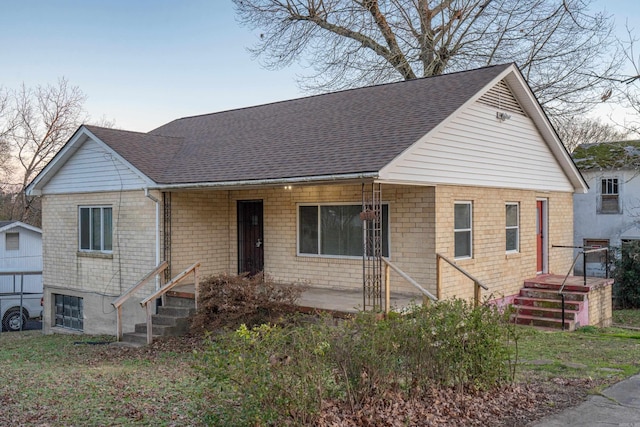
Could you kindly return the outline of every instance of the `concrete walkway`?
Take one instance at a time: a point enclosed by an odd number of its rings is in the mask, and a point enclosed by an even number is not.
[[[635,375],[606,389],[599,395],[590,396],[585,402],[578,406],[563,411],[557,414],[546,417],[530,425],[530,427],[564,427],[568,426],[603,427],[621,426],[628,427],[640,427],[640,375]]]

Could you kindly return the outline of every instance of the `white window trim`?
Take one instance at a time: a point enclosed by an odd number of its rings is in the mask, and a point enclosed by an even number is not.
[[[20,233],[18,232],[6,232],[5,235],[5,250],[8,251],[19,251],[20,249]],[[15,239],[15,243],[14,241],[10,239],[10,237]],[[15,244],[15,248],[11,246]]]
[[[81,238],[82,240],[81,231],[81,209],[89,209],[100,208],[101,222],[101,229],[100,231],[102,239],[101,242],[101,246],[104,246],[104,208],[110,208],[112,213],[112,221],[111,225],[112,231],[112,248],[113,246],[113,207],[110,205],[79,205],[78,208],[78,224],[77,228],[78,232],[78,251],[84,253],[103,253],[110,254],[114,251],[112,250],[101,249],[97,250],[93,249],[81,249]],[[90,232],[90,239],[89,246],[90,248],[93,246],[92,241],[92,235]]]
[[[344,259],[363,260],[363,255],[356,256],[321,254],[320,251],[321,242],[320,237],[321,232],[320,228],[321,220],[320,206],[355,206],[362,207],[362,203],[352,202],[328,202],[316,203],[306,202],[304,203],[297,203],[296,208],[296,256],[301,257],[326,258],[333,259]],[[318,206],[318,254],[304,253],[300,252],[300,207],[304,206]],[[390,202],[381,202],[381,205],[386,205],[388,213],[387,224],[388,222],[387,238],[389,253],[388,259],[391,259],[391,225]],[[364,233],[362,237],[364,240]]]
[[[474,254],[473,247],[473,241],[474,243],[473,234],[473,201],[454,201],[454,240],[453,245],[454,259],[461,260],[468,259],[472,259]],[[456,232],[465,232],[470,231],[470,254],[465,256],[455,257],[455,236]],[[463,229],[455,229],[455,205],[469,205],[470,221],[469,220],[470,227]]]
[[[520,202],[506,202],[505,205],[505,240],[506,238],[506,230],[513,230],[513,229],[517,230],[516,239],[516,249],[508,250],[506,248],[506,240],[505,243],[505,253],[510,254],[519,253],[520,251]],[[508,226],[506,223],[506,206],[516,206],[517,210],[517,222],[515,226]]]

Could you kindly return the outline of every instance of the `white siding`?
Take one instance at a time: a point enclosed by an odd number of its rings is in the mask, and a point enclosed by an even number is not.
[[[0,273],[17,272],[42,271],[42,237],[40,233],[19,226],[10,229],[4,232],[0,232]],[[0,293],[9,293],[21,290],[21,276],[17,276],[0,274]],[[27,292],[42,292],[42,275],[29,275],[24,277],[23,291]],[[19,249],[6,251],[6,233],[19,233]]]
[[[145,182],[141,177],[93,140],[88,139],[46,185],[43,189],[43,194],[59,194],[85,192],[130,190],[141,189],[145,187]]]
[[[505,121],[499,121],[496,117],[497,110],[481,103],[476,102],[425,137],[406,152],[381,171],[381,179],[393,181],[438,184],[451,184],[549,191],[574,191],[573,187],[533,123],[531,119],[519,114],[511,114],[511,118]]]

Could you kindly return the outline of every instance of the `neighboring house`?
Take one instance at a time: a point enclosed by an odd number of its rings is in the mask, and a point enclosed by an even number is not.
[[[363,235],[366,229],[359,214],[380,201],[379,250],[406,274],[440,298],[472,298],[474,290],[470,281],[445,263],[438,269],[436,253],[446,256],[491,288],[485,297],[511,299],[523,285],[523,280],[543,273],[567,274],[572,262],[571,251],[551,246],[573,244],[573,194],[587,191],[586,184],[515,64],[508,64],[439,76],[350,90],[176,120],[145,134],[83,125],[28,187],[28,194],[42,196],[45,243],[45,333],[63,325],[54,316],[56,301],[63,301],[83,319],[84,333],[115,333],[114,299],[166,259],[173,276],[195,262],[201,262],[201,275],[263,270],[277,281],[304,283],[314,287],[350,290],[363,289]],[[138,302],[154,289],[153,282],[124,308],[126,329],[145,318]],[[414,288],[394,272],[392,276],[393,291],[416,295]]]
[[[632,141],[606,142],[594,144],[583,144],[577,147],[572,154],[575,162],[581,171],[590,188],[587,194],[574,194],[574,246],[587,248],[598,247],[621,247],[625,241],[640,239],[640,144],[640,140]],[[603,253],[587,254],[586,265],[587,274],[591,276],[605,276],[605,257]],[[575,269],[575,274],[582,274],[584,270],[583,258],[579,256]],[[576,256],[581,248],[576,248]]]
[[[43,267],[42,246],[42,229],[17,221],[0,221],[0,294],[14,293],[19,292],[41,293],[43,289],[41,272]],[[25,274],[23,273],[38,273],[40,274]]]

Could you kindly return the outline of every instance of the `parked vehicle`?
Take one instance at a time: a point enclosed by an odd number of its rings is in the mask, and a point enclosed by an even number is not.
[[[28,319],[37,319],[42,317],[42,293],[30,293],[18,294],[13,293],[9,294],[0,294],[0,310],[2,322],[2,329],[5,331],[18,331],[24,329]]]

